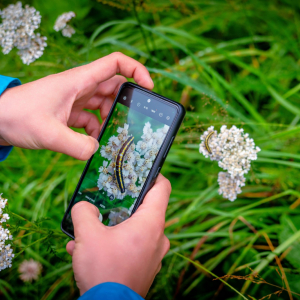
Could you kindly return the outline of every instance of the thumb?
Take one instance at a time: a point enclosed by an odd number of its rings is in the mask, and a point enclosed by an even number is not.
[[[69,255],[73,256],[73,252],[75,248],[75,243],[72,239],[72,241],[69,241],[66,246],[66,249],[69,254]]]
[[[86,237],[93,240],[93,233],[99,234],[99,230],[106,228],[99,220],[99,212],[98,208],[94,205],[85,201],[81,201],[73,206],[71,213],[72,220],[74,228],[74,233],[75,239],[85,239]]]
[[[47,137],[46,145],[42,145],[49,150],[66,154],[80,160],[87,160],[96,152],[99,147],[98,141],[94,138],[74,131],[65,125],[57,121],[51,126],[47,127],[51,129]]]
[[[153,223],[153,220],[161,220],[163,223],[165,219],[165,215],[171,191],[171,185],[168,179],[167,179],[162,175],[160,173],[153,187],[150,189],[142,203],[136,212],[131,218],[132,220],[136,217],[141,217],[145,220],[149,220]]]

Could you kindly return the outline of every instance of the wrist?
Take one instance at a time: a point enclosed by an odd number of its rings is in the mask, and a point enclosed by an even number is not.
[[[5,131],[9,130],[9,124],[7,124],[7,114],[5,117],[6,111],[5,103],[6,103],[5,99],[8,95],[11,88],[21,85],[21,82],[17,79],[8,77],[1,75],[0,76],[0,145],[3,146],[9,146],[10,144],[5,138]]]
[[[9,117],[6,111],[6,106],[7,100],[6,102],[7,96],[9,99],[10,89],[6,89],[0,96],[0,146],[9,146],[11,145],[6,139],[9,128],[11,127],[9,123]]]

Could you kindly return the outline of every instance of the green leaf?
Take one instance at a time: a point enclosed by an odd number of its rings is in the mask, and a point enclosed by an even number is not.
[[[280,219],[280,223],[282,227],[282,229],[280,233],[279,234],[279,240],[281,244],[283,243],[299,230],[300,230],[300,218],[297,216],[293,216],[283,215]],[[300,239],[298,239],[290,246],[291,248],[288,253],[286,257],[286,258],[294,267],[299,268],[300,268]]]

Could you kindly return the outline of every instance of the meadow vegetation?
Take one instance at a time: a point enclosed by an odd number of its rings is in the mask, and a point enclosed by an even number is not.
[[[187,108],[187,114],[161,173],[170,180],[173,188],[167,212],[165,230],[171,244],[171,249],[163,261],[163,266],[146,299],[269,299],[265,297],[284,299],[300,299],[300,189],[299,185],[300,161],[299,143],[300,129],[300,2],[291,0],[261,1],[257,0],[171,1],[164,0],[126,1],[87,0],[67,1],[53,0],[49,1],[27,0],[42,14],[41,33],[48,38],[44,55],[29,66],[23,65],[16,51],[0,56],[0,74],[19,78],[24,83],[90,62],[115,51],[120,51],[138,60],[147,66],[155,83],[154,91],[181,103]],[[0,192],[9,199],[10,229],[14,236],[15,257],[12,268],[0,272],[0,299],[76,299],[78,292],[74,281],[70,258],[64,249],[68,239],[60,230],[60,223],[85,164],[68,156],[48,151],[37,151],[15,148],[9,157],[0,167]],[[247,183],[237,200],[231,202],[218,195],[217,175],[220,170],[216,162],[212,162],[199,153],[200,134],[212,125],[218,130],[223,124],[244,129],[262,150],[247,176]],[[25,258],[38,260],[44,266],[40,279],[31,283],[24,283],[19,279],[18,266]],[[52,30],[57,15],[73,10],[76,14],[72,25],[77,31],[70,39]],[[13,1],[1,1],[0,10]]]

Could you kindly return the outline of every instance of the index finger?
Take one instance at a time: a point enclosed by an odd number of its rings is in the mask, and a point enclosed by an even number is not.
[[[90,84],[98,84],[103,81],[107,80],[111,78],[117,74],[120,74],[128,78],[133,78],[136,83],[148,89],[153,89],[154,85],[149,73],[145,66],[133,59],[119,52],[116,52],[111,54],[97,60],[87,65],[80,67],[85,74],[80,76],[82,81],[82,78],[88,78]]]

